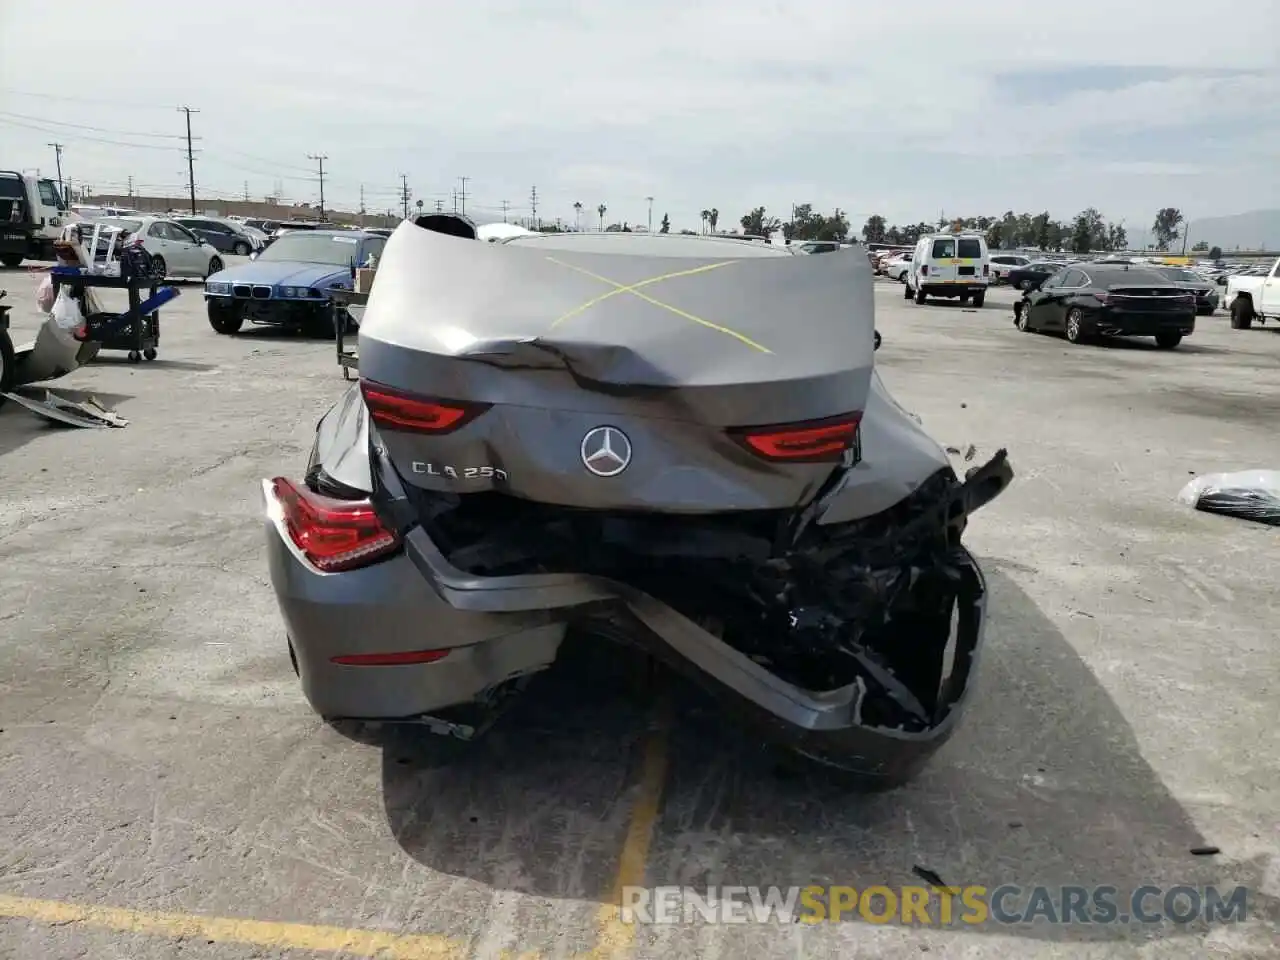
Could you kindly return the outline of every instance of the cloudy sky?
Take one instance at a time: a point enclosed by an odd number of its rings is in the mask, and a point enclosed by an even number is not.
[[[676,227],[697,227],[700,209],[716,207],[727,224],[756,204],[785,215],[794,202],[847,211],[856,228],[872,212],[898,222],[1043,208],[1065,218],[1092,204],[1109,217],[1145,227],[1159,206],[1177,205],[1191,218],[1280,206],[1280,4],[1277,0],[1028,2],[679,0],[400,0],[176,3],[1,0],[0,10],[0,168],[54,169],[52,142],[63,142],[66,176],[102,189],[122,189],[130,175],[139,191],[180,193],[186,182],[181,104],[198,107],[196,181],[202,195],[267,194],[314,201],[318,192],[311,154],[326,153],[326,200],[356,205],[363,184],[369,208],[397,207],[402,172],[416,200],[448,205],[465,175],[468,212],[499,216],[504,199],[514,216],[527,215],[534,186],[542,219],[574,219],[573,202],[608,205],[607,221],[644,222],[651,194],[655,223],[667,211]]]

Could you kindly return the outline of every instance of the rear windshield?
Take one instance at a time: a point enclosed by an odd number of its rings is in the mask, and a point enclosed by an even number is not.
[[[1202,278],[1192,271],[1172,268],[1157,271],[1170,280],[1186,282],[1202,282]]]
[[[0,198],[13,199],[24,199],[24,189],[23,182],[17,177],[6,176],[0,178]]]
[[[951,239],[939,239],[934,241],[931,254],[933,258],[952,258],[956,256],[955,251],[955,241]]]
[[[977,259],[982,257],[981,244],[979,240],[971,238],[962,238],[958,240],[958,258]]]

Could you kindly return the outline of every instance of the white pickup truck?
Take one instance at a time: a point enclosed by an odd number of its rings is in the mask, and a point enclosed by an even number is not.
[[[1229,310],[1231,327],[1235,329],[1249,329],[1256,318],[1262,324],[1268,319],[1280,323],[1280,259],[1278,257],[1264,276],[1234,276],[1228,279],[1224,306]]]

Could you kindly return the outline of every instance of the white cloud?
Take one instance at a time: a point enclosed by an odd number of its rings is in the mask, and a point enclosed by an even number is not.
[[[539,184],[541,214],[570,218],[572,200],[609,203],[609,218],[644,220],[647,194],[680,225],[695,224],[701,207],[737,212],[762,203],[783,213],[795,201],[918,221],[942,207],[976,212],[1026,206],[1068,214],[1088,204],[1136,218],[1171,202],[1198,216],[1280,205],[1280,188],[1269,174],[1280,129],[1280,6],[1272,0],[1236,0],[1208,7],[1185,0],[1050,5],[988,0],[977,7],[940,1],[906,5],[818,0],[805,4],[755,0],[652,0],[637,4],[511,0],[439,0],[422,4],[226,0],[211,6],[138,3],[77,8],[53,65],[44,47],[22,40],[48,28],[48,7],[28,0],[6,0],[0,8],[0,87],[75,98],[158,105],[154,110],[24,97],[0,91],[0,111],[119,131],[181,132],[170,103],[200,106],[198,182],[265,193],[279,177],[288,193],[310,199],[306,153],[329,153],[330,196],[352,201],[361,183],[378,205],[391,202],[403,170],[419,196],[447,199],[460,174],[470,175],[471,209],[495,211],[503,197],[526,208],[530,184]],[[93,143],[83,137],[143,140],[53,125],[36,131],[2,123],[5,167],[45,164],[52,129],[66,142],[68,170],[94,182],[182,183],[179,154]]]

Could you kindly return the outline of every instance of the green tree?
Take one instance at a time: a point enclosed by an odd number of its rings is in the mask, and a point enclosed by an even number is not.
[[[604,230],[604,217],[607,210],[606,204],[600,203],[597,208],[597,213],[598,213],[600,229]]]
[[[1195,252],[1203,252],[1208,251],[1210,247],[1207,241],[1199,241],[1193,245],[1192,250]]]
[[[697,236],[696,232],[688,229],[681,229],[679,232],[680,235],[693,236]]]
[[[986,229],[986,238],[989,248],[997,250],[1002,248],[1003,240],[1003,229],[1002,225],[998,220],[988,225]]]
[[[1107,249],[1111,251],[1122,251],[1128,248],[1128,242],[1127,233],[1124,227],[1119,224],[1112,223],[1108,227],[1108,240]]]
[[[1179,228],[1184,221],[1183,216],[1178,208],[1168,207],[1159,209],[1152,226],[1152,232],[1156,248],[1161,251],[1167,251],[1172,242],[1179,234]]]
[[[709,209],[702,209],[700,213],[701,232],[705,233],[707,229],[707,225],[710,219],[711,213]]]
[[[670,233],[670,220],[668,215],[665,212],[661,220],[659,232],[665,234]]]
[[[708,212],[707,219],[712,234],[716,232],[718,222],[720,214],[717,208],[712,207]]]
[[[884,217],[877,214],[874,214],[868,217],[861,230],[862,237],[867,242],[885,242],[886,232],[886,225]]]
[[[1212,260],[1218,260],[1222,258],[1223,252],[1219,246],[1215,245],[1209,250],[1208,258]]]
[[[780,219],[768,215],[764,206],[754,208],[739,219],[744,233],[759,236],[769,237],[781,227]]]
[[[1073,222],[1071,233],[1071,247],[1073,252],[1086,254],[1096,249],[1100,249],[1106,238],[1105,224],[1101,215],[1095,208],[1090,207],[1078,214]]]

